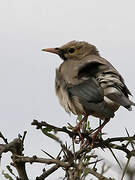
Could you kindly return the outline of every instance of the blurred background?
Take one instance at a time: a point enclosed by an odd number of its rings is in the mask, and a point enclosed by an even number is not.
[[[25,154],[30,156],[35,155],[45,157],[41,150],[44,149],[56,157],[60,149],[59,145],[54,147],[54,143],[30,125],[33,119],[44,120],[56,126],[65,126],[68,122],[74,125],[76,117],[73,115],[70,117],[59,104],[56,96],[54,87],[55,71],[62,61],[58,56],[51,54],[42,52],[41,49],[44,48],[60,46],[69,41],[74,40],[82,40],[87,41],[92,44],[96,45],[101,55],[112,63],[124,78],[127,85],[135,97],[135,85],[134,81],[135,73],[135,13],[134,9],[135,5],[135,1],[131,0],[109,0],[87,0],[83,1],[79,0],[70,0],[66,1],[60,0],[11,0],[1,0],[0,3],[0,130],[10,141],[20,133],[23,134],[24,130],[28,131],[25,142]],[[135,131],[135,108],[131,113],[121,107],[117,113],[115,118],[107,124],[103,131],[107,133],[106,137],[126,136],[125,128],[127,128],[130,134],[133,135]],[[42,169],[44,165],[40,166],[36,164],[27,166],[28,174],[31,180],[42,173]],[[10,163],[10,152],[1,159],[1,171],[6,170],[5,166]],[[116,163],[111,154],[106,151],[101,153],[101,149],[98,153],[107,160],[109,160],[115,166]],[[60,170],[47,179],[58,179],[63,176],[63,172]],[[98,125],[98,120],[90,116],[89,119],[94,128]],[[110,171],[110,174],[117,179],[119,178],[119,172],[114,167],[114,171]],[[125,154],[119,154],[118,157],[123,163],[126,159]],[[0,174],[0,179],[5,179]],[[134,102],[135,98],[131,98]]]

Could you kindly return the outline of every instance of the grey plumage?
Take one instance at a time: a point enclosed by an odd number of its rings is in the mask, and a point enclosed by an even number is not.
[[[42,50],[58,54],[64,61],[56,71],[56,79],[55,81],[56,93],[59,99],[60,103],[65,109],[68,113],[72,112],[72,113],[80,115],[80,114],[84,115],[92,115],[104,119],[113,117],[116,110],[121,106],[122,106],[130,110],[132,105],[135,105],[133,102],[128,99],[131,94],[124,82],[123,78],[119,73],[108,61],[101,57],[96,47],[92,45],[85,42],[72,41],[59,48],[44,49]]]

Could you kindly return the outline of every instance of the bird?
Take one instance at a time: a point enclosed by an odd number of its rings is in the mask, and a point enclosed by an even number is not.
[[[87,120],[90,115],[98,118],[104,121],[98,128],[96,132],[93,134],[92,139],[91,145],[93,148],[95,139],[103,127],[115,116],[115,112],[122,106],[131,112],[132,108],[132,105],[135,106],[135,103],[129,99],[129,95],[133,96],[132,95],[125,83],[123,78],[117,70],[113,66],[111,63],[101,56],[99,52],[95,46],[87,42],[83,41],[79,41],[73,40],[59,47],[41,49],[43,51],[56,54],[60,56],[63,61],[61,65],[56,70],[55,86],[56,94],[58,97],[60,103],[64,108],[66,112],[71,113],[71,112],[76,115],[82,115],[83,117],[82,121],[79,124]]]

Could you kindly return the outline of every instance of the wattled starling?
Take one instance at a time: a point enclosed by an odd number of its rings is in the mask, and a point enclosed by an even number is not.
[[[115,68],[105,59],[101,57],[96,47],[93,45],[83,41],[72,41],[60,47],[44,49],[41,50],[59,55],[63,62],[57,70],[56,68],[56,76],[55,83],[56,93],[59,99],[60,103],[68,113],[72,112],[73,114],[78,115],[83,115],[85,120],[91,115],[99,118],[104,120],[100,127],[98,129],[93,135],[92,146],[95,139],[98,134],[105,125],[110,119],[114,117],[115,110],[116,112],[120,106],[122,106],[129,110],[132,110],[131,106],[135,104],[129,98],[130,92],[124,82],[123,78]]]

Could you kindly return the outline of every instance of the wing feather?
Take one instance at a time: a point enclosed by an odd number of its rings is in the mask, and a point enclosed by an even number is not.
[[[99,85],[95,78],[93,77],[89,77],[89,79],[84,81],[81,83],[68,88],[68,92],[71,99],[75,99],[73,98],[76,97],[79,99],[80,103],[84,108],[87,113],[90,114],[92,113],[96,115],[94,116],[100,117],[104,117],[109,118],[114,116],[114,114],[112,110],[108,107],[104,100],[104,95],[103,90]]]
[[[123,106],[128,109],[132,108],[131,107],[131,105],[135,105],[132,101],[129,100],[128,96],[131,95],[131,94],[124,82],[124,81],[121,75],[117,72],[114,67],[109,65],[111,64],[100,63],[95,60],[94,61],[88,62],[82,67],[80,69],[78,75],[79,78],[85,77],[94,76],[98,82],[101,88],[102,87],[104,91],[104,96],[108,97],[111,100],[118,104]]]

